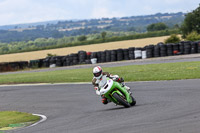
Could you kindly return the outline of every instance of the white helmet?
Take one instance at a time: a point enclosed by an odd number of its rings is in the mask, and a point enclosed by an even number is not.
[[[93,71],[94,77],[97,79],[101,79],[101,78],[103,75],[102,68],[99,66],[95,67],[94,66]]]

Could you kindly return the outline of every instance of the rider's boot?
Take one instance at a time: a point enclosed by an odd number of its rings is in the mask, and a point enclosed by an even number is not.
[[[102,103],[105,104],[109,104],[107,103],[112,102],[104,96],[102,96]]]
[[[133,93],[130,91],[130,87],[126,86],[124,82],[121,83],[123,88],[124,86],[130,95]]]
[[[130,91],[130,87],[129,87],[125,85],[126,86],[124,86],[130,95],[133,93]]]

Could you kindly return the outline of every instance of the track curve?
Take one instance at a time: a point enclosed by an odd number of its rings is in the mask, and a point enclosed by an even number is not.
[[[137,99],[137,104],[135,107],[125,108],[110,103],[107,105],[103,105],[100,98],[95,93],[90,84],[74,84],[52,85],[19,86],[0,86],[0,110],[16,110],[24,112],[43,114],[49,118],[44,122],[36,126],[19,130],[9,131],[6,132],[19,133],[97,133],[108,132],[123,133],[121,132],[130,133],[179,133],[177,132],[186,133],[196,133],[200,131],[200,86],[199,88],[200,79],[196,79],[194,80],[159,81],[153,82],[143,82],[127,83],[127,85],[131,87],[133,91],[133,96]]]

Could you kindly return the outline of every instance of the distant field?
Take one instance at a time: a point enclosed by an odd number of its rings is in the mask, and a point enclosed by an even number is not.
[[[139,47],[143,47],[150,44],[157,44],[158,42],[162,42],[167,38],[170,36],[165,36],[163,37],[157,37],[142,39],[131,40],[125,41],[121,41],[113,42],[98,44],[88,45],[72,47],[62,48],[54,49],[50,50],[46,50],[31,52],[20,53],[14,54],[0,55],[0,62],[4,62],[23,61],[27,61],[32,60],[45,58],[46,57],[48,53],[59,55],[67,55],[72,53],[76,53],[81,50],[83,50],[89,52],[94,52],[98,51],[111,50],[120,48]]]

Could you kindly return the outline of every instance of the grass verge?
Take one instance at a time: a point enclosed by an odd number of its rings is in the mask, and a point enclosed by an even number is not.
[[[159,64],[137,65],[132,65],[128,66],[107,68],[103,68],[104,71],[107,71],[113,74],[116,74],[123,77],[126,81],[148,81],[165,80],[169,80],[190,79],[195,79],[200,78],[200,62],[182,62],[180,63],[167,63]],[[92,72],[92,68],[88,68],[86,69],[81,69],[65,70],[61,70],[46,72],[40,72],[28,73],[18,74],[0,75],[0,84],[5,84],[26,83],[50,83],[71,82],[91,82],[92,76],[93,78]]]
[[[35,116],[31,114],[27,113],[25,113],[14,111],[1,111],[0,114],[0,130],[3,130],[16,128],[26,126],[36,122],[40,120],[40,117],[39,116]]]

